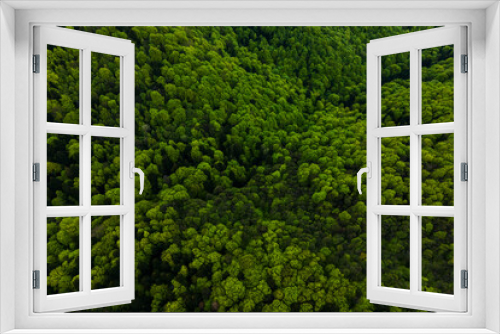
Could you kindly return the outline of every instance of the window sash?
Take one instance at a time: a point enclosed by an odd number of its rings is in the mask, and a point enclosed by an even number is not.
[[[457,26],[434,29],[390,37],[372,41],[367,46],[367,160],[372,165],[372,178],[367,180],[367,298],[374,303],[425,310],[454,311],[465,312],[467,308],[467,289],[461,289],[461,278],[460,271],[467,268],[467,183],[460,180],[460,162],[467,162],[467,131],[466,116],[467,96],[466,92],[467,76],[460,72],[461,54],[467,54],[465,39],[467,28]],[[421,50],[446,45],[454,45],[454,123],[421,124],[420,108],[421,100]],[[421,291],[422,250],[421,243],[421,218],[426,216],[454,217],[454,295],[448,295]],[[454,133],[454,207],[424,206],[420,205],[421,188],[421,135],[443,133]],[[397,127],[381,127],[381,56],[410,51],[410,125]],[[382,237],[381,218],[383,214],[410,216],[410,290],[381,287],[382,259],[381,251]],[[381,137],[410,136],[410,206],[381,205]]]
[[[34,53],[40,55],[40,73],[34,74],[34,161],[40,163],[40,182],[34,183],[34,270],[40,270],[40,288],[33,290],[35,312],[70,311],[128,303],[134,298],[135,269],[134,252],[135,237],[134,180],[129,177],[130,161],[133,167],[135,150],[134,129],[135,118],[134,103],[135,86],[134,79],[134,46],[130,41],[60,28],[46,27],[35,27],[34,46]],[[80,50],[80,88],[79,97],[80,124],[47,123],[47,44]],[[79,259],[80,291],[76,292],[51,295],[47,295],[47,217],[80,217],[79,232]],[[47,207],[47,133],[78,135],[80,144],[80,206],[67,206]],[[120,114],[121,126],[116,128],[91,125],[91,52],[96,52],[120,56]],[[120,215],[120,287],[92,290],[91,285],[91,221],[93,216]],[[95,206],[91,204],[91,140],[93,136],[120,138],[120,205]]]

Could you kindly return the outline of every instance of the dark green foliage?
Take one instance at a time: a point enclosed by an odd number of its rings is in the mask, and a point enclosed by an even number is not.
[[[115,126],[120,126],[120,119],[119,115],[120,109],[120,57],[92,52],[91,67],[91,75],[92,79],[91,90],[91,111],[92,125]]]
[[[91,274],[92,280],[91,288],[96,289],[116,287],[120,286],[120,216],[108,216],[106,217],[92,217],[91,230],[91,244],[92,250],[91,257]]]
[[[47,134],[47,206],[64,206],[79,205],[79,175],[80,171],[79,160],[80,155],[79,146],[79,137],[75,135]]]
[[[422,136],[422,205],[435,205],[454,206],[454,159],[454,134],[440,134],[438,135],[426,135]]]
[[[80,232],[79,223],[80,219],[77,217],[67,217],[65,218],[47,218],[47,270],[49,274],[47,278],[47,294],[55,294],[79,291],[79,242]]]
[[[454,95],[454,68],[453,64],[454,60],[453,55],[454,53],[453,46],[443,46],[422,50],[422,124],[433,123],[452,122],[454,119],[453,115]]]
[[[383,56],[382,55],[381,60],[382,71],[381,76],[382,85],[381,98],[381,123],[383,127],[390,126],[399,126],[410,125],[410,68],[409,64],[410,60],[410,52],[396,54]]]
[[[92,137],[91,142],[92,147],[91,152],[92,156],[91,179],[91,205],[120,205],[120,138]]]
[[[146,173],[145,194],[136,197],[136,298],[131,304],[102,309],[106,311],[153,312],[398,311],[402,309],[373,305],[366,298],[366,215],[365,196],[356,192],[356,172],[366,164],[366,45],[370,40],[428,28],[384,27],[86,27],[81,30],[132,40],[136,47],[136,165]],[[396,107],[408,96],[407,58],[395,56],[383,77],[387,100],[394,104],[387,110],[384,120],[389,124],[398,124],[408,115]],[[408,204],[407,166],[409,151],[393,137],[386,145],[397,169],[383,171],[388,176],[384,199],[397,198],[399,204]],[[116,229],[110,220],[102,219],[99,237],[104,244],[92,251],[104,273],[95,272],[98,286],[114,285],[111,273],[116,271]],[[104,197],[101,204],[110,204],[119,183],[114,165],[116,152],[116,146],[101,142],[95,149],[100,152],[91,162],[103,177],[94,179]],[[94,124],[117,125],[115,115],[118,98],[113,90],[93,80],[93,100],[101,102],[93,115]],[[438,66],[445,66],[447,55],[438,50],[431,55],[426,76],[437,78]],[[95,57],[96,68],[109,70],[109,81],[118,77],[116,60]],[[410,247],[398,231],[388,230],[385,235],[390,243]],[[394,265],[390,268],[393,281],[409,275],[403,266]],[[443,167],[444,160],[431,158],[432,172]],[[446,151],[446,147],[428,144],[430,154]],[[441,280],[436,265],[428,278],[434,282]],[[54,75],[63,75],[67,69],[53,66]],[[445,115],[450,105],[444,105],[439,115]],[[441,181],[431,187],[440,193]],[[61,86],[58,94],[66,94],[67,86]],[[447,285],[440,283],[432,286],[438,290]],[[446,174],[439,180],[448,181]],[[450,247],[448,238],[442,241]]]
[[[381,139],[382,148],[381,151],[381,163],[382,169],[381,178],[382,200],[383,205],[410,205],[410,137],[389,137]]]
[[[454,253],[453,241],[454,237],[453,218],[443,217],[422,217],[422,287],[424,291],[445,293],[450,294],[454,293],[453,275]]]

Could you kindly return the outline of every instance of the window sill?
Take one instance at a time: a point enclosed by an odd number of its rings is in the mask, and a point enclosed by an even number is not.
[[[119,334],[211,334],[231,334],[235,333],[250,334],[342,334],[377,334],[381,333],[388,334],[472,334],[487,334],[496,332],[485,329],[476,329],[204,329],[152,329],[146,330],[132,329],[128,330],[118,329],[111,329],[105,330],[95,329],[82,330],[84,329],[60,329],[54,330],[46,329],[42,330],[34,329],[21,329],[8,331],[4,334]]]

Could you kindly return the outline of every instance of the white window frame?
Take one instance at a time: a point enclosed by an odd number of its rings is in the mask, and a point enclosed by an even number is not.
[[[498,170],[500,159],[499,111],[500,102],[500,12],[497,1],[394,1],[363,1],[301,2],[239,2],[232,4],[222,4],[215,1],[199,2],[125,2],[103,1],[55,2],[43,1],[5,1],[0,4],[0,248],[0,329],[2,333],[12,329],[12,333],[78,333],[77,329],[87,329],[87,333],[145,333],[145,328],[158,329],[155,333],[194,332],[200,333],[204,330],[214,333],[255,332],[346,333],[500,333],[500,227],[500,176]],[[469,308],[467,313],[397,314],[338,313],[316,314],[121,314],[34,314],[31,281],[32,260],[31,256],[33,211],[31,174],[33,121],[32,115],[32,84],[31,80],[32,27],[37,24],[83,25],[331,25],[433,25],[464,24],[469,27],[469,100],[468,131],[469,173],[468,234],[471,238],[468,247],[469,288],[468,293]],[[143,330],[135,330],[143,322]],[[185,328],[193,331],[175,330]],[[11,143],[14,135],[15,147]]]
[[[34,53],[40,55],[39,73],[33,75],[34,91],[34,162],[39,163],[39,182],[33,183],[34,201],[34,270],[39,270],[39,289],[34,289],[34,312],[69,311],[129,303],[135,298],[135,197],[134,180],[135,148],[135,45],[127,40],[56,27],[36,26],[34,30]],[[47,122],[47,45],[52,45],[79,50],[80,82],[79,124],[70,124]],[[47,220],[51,217],[79,217],[79,268],[80,286],[77,292],[47,295]],[[47,206],[47,134],[58,134],[78,136],[80,152],[79,162],[80,178],[79,206]],[[118,216],[120,220],[120,256],[120,285],[116,287],[91,290],[91,226],[93,216]],[[94,52],[120,57],[120,110],[118,127],[100,126],[93,126],[91,119],[91,55]],[[115,138],[119,140],[120,149],[120,201],[119,205],[91,205],[91,174],[92,138]]]
[[[374,40],[367,45],[367,161],[371,175],[367,180],[367,299],[376,304],[408,307],[423,310],[437,311],[442,310],[464,312],[467,308],[467,290],[461,287],[461,270],[467,270],[467,238],[466,234],[467,220],[467,182],[461,180],[461,163],[467,163],[467,135],[466,126],[467,104],[467,73],[461,73],[462,56],[467,54],[466,27],[458,25],[438,28]],[[454,122],[427,124],[423,124],[421,111],[422,105],[422,50],[451,44],[454,48],[453,66],[454,70]],[[454,260],[453,273],[453,294],[422,292],[422,239],[421,226],[423,217],[453,217]],[[454,206],[422,206],[422,177],[421,173],[422,135],[445,134],[454,134]],[[382,115],[381,77],[383,56],[404,53],[409,52],[410,76],[410,112],[408,125],[383,127],[381,123]],[[384,286],[382,280],[382,232],[384,228],[384,217],[392,216],[409,217],[409,289],[401,289]],[[381,201],[382,195],[382,139],[391,137],[405,137],[409,138],[410,199],[408,205],[383,205]]]

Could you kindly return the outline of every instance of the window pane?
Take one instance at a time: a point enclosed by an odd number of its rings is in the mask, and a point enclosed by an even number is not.
[[[120,138],[92,137],[92,165],[91,169],[92,173],[92,179],[91,192],[92,196],[91,205],[120,205]]]
[[[75,135],[47,134],[47,206],[62,206],[79,205],[79,169],[80,171],[79,160],[80,153],[79,146],[79,136]]]
[[[427,28],[377,27],[79,27],[80,30],[129,39],[136,45],[136,167],[147,167],[148,196],[136,196],[136,265],[140,274],[136,284],[136,299],[130,304],[104,309],[117,312],[287,312],[396,311],[400,309],[371,304],[366,298],[366,208],[364,200],[356,192],[354,175],[366,162],[366,47],[370,40]],[[407,86],[389,80],[386,84],[407,91]],[[213,50],[214,41],[224,41],[217,50]]]
[[[443,46],[422,50],[422,124],[430,123],[453,122],[454,118],[454,52],[453,45]]]
[[[422,205],[447,206],[454,206],[454,134],[438,134],[436,135],[422,135]]]
[[[80,91],[79,86],[79,61],[80,51],[76,49],[47,45],[47,121],[51,122],[79,124],[79,95]]]
[[[381,56],[381,78],[382,84],[381,95],[381,123],[382,127],[410,125],[410,73],[409,68],[410,52]]]
[[[98,289],[116,287],[120,287],[120,224],[121,216],[104,216],[102,217],[92,217],[91,245],[92,267],[91,273],[92,279],[91,283],[92,289]]]
[[[381,167],[382,165],[381,176],[382,205],[406,205],[410,204],[410,137],[391,137],[381,139],[382,145],[382,150]]]
[[[454,290],[453,280],[454,276],[454,218],[448,217],[422,217],[422,290],[430,292],[453,294]]]
[[[47,294],[49,295],[80,291],[79,286],[79,259],[80,217],[66,217],[64,218],[47,218]]]
[[[120,57],[116,56],[92,52],[92,63],[91,67],[92,75],[91,108],[92,125],[111,126],[116,127],[120,127]]]
[[[410,217],[406,216],[382,216],[381,222],[382,236],[382,286],[405,289],[410,289]]]

